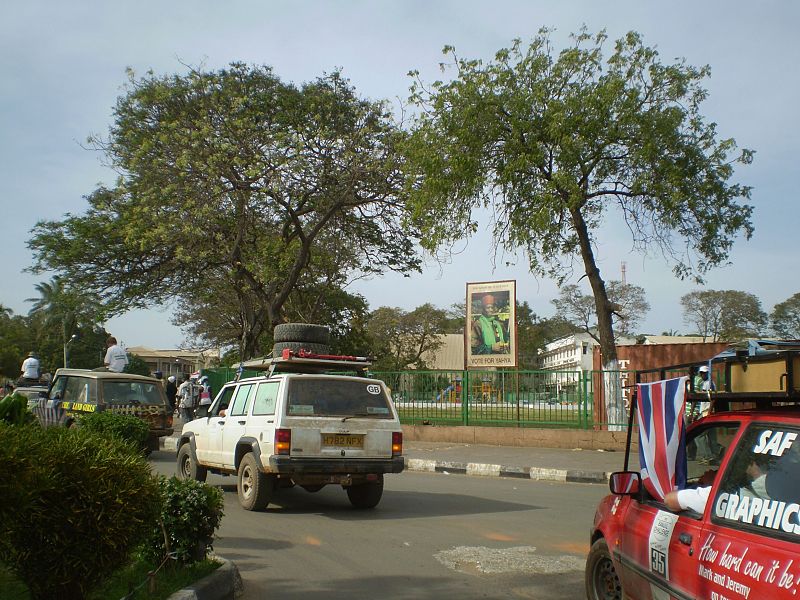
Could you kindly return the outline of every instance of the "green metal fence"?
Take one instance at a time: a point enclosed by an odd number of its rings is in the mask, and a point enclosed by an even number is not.
[[[385,382],[390,389],[402,422],[411,424],[497,426],[590,428],[594,426],[593,396],[591,388],[591,377],[578,372],[531,371],[416,371],[374,372],[372,376]]]

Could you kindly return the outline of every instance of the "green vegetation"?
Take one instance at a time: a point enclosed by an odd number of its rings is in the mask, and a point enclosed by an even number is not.
[[[143,419],[130,415],[121,414],[108,411],[100,411],[79,416],[79,426],[87,432],[107,436],[114,436],[121,440],[130,444],[140,452],[144,453],[147,448],[149,433],[149,426]]]
[[[12,425],[21,425],[33,423],[35,418],[28,409],[27,405],[28,399],[21,394],[14,393],[6,396],[0,399],[0,422]]]
[[[155,570],[159,565],[149,563],[143,560],[138,560],[116,572],[88,596],[86,600],[103,600],[124,598],[133,587],[136,591],[130,600],[165,600],[175,592],[208,575],[219,567],[220,563],[212,559],[206,559],[202,561],[187,565],[173,565],[169,563],[155,574],[155,593],[148,593],[148,573]],[[32,600],[26,585],[0,564],[0,599],[5,600]]]
[[[5,472],[14,476],[0,478],[0,561],[28,586],[33,599],[57,598],[68,600],[83,598],[113,572],[128,562],[131,552],[142,540],[159,513],[158,488],[147,461],[128,445],[112,436],[104,437],[73,429],[53,428],[43,429],[37,426],[11,426],[0,424],[0,460]]]
[[[168,479],[161,477],[159,483],[161,498],[161,519],[150,531],[149,535],[141,551],[142,557],[154,563],[170,553],[180,564],[188,564],[205,559],[212,546],[215,532],[218,528],[224,513],[224,498],[221,489],[192,480],[180,480],[174,477]]]
[[[135,417],[104,412],[83,417],[78,428],[40,428],[38,424],[12,425],[0,421],[0,463],[11,476],[0,479],[0,585],[4,597],[39,599],[49,598],[72,599],[121,597],[146,578],[147,571],[159,571],[159,589],[167,590],[161,598],[216,568],[216,564],[206,559],[223,515],[223,495],[219,489],[194,481],[183,481],[154,476],[141,451],[148,432],[146,423]],[[18,406],[18,398],[8,397],[0,406]]]

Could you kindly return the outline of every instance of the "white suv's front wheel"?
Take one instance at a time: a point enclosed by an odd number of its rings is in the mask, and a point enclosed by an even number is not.
[[[238,470],[237,491],[240,504],[246,510],[262,510],[267,507],[275,488],[275,479],[259,471],[255,458],[252,453],[248,453],[242,459]]]
[[[199,465],[192,457],[191,448],[189,443],[184,443],[178,452],[177,457],[177,473],[179,478],[185,480],[193,480],[205,482],[207,475],[207,469]]]

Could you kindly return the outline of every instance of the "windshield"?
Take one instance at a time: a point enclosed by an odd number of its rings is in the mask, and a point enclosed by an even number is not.
[[[310,378],[292,378],[289,383],[288,393],[287,416],[326,416],[347,417],[392,418],[391,410],[382,386],[374,380],[359,380]]]
[[[103,398],[106,404],[127,404],[160,405],[164,404],[158,384],[141,381],[102,381]]]

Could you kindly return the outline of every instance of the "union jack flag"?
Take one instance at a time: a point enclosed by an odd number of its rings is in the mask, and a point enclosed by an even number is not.
[[[638,384],[637,414],[639,426],[639,457],[643,484],[650,494],[659,500],[663,500],[666,494],[673,489],[681,489],[685,487],[687,474],[684,414],[686,384],[689,377],[681,377],[644,384]]]

